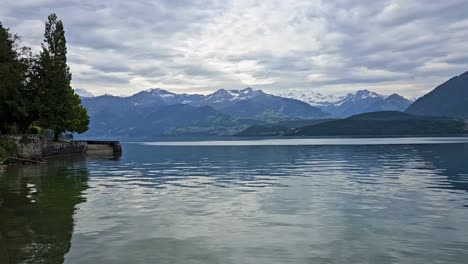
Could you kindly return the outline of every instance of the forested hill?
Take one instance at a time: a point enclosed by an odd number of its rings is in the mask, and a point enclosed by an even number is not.
[[[434,116],[448,116],[467,119],[468,117],[468,71],[463,74],[455,77],[442,84],[429,93],[420,98],[411,105],[406,111],[408,113],[417,115]]]
[[[299,128],[287,134],[291,136],[376,136],[427,135],[445,135],[462,134],[466,133],[465,128],[465,122],[458,120],[449,118],[417,116],[405,113],[390,111],[377,112],[362,114],[347,118]]]

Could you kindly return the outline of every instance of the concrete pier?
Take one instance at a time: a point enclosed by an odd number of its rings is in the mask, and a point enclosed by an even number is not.
[[[86,141],[87,143],[86,153],[93,154],[108,154],[119,155],[123,152],[122,151],[121,145],[119,141]]]

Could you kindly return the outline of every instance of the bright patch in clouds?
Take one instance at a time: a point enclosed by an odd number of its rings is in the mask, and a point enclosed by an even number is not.
[[[25,43],[38,51],[42,39],[43,25],[49,13],[55,12],[65,24],[74,87],[84,88],[96,94],[128,95],[144,89],[159,87],[180,92],[208,92],[221,88],[240,88],[251,86],[271,92],[290,90],[313,90],[323,93],[343,93],[365,88],[387,94],[395,92],[411,97],[421,95],[448,79],[468,70],[468,2],[463,0],[429,1],[417,0],[413,1],[393,0],[382,1],[366,0],[340,0],[334,1],[284,0],[251,1],[243,0],[170,0],[148,1],[91,0],[67,1],[30,0],[26,1],[1,1],[0,6],[1,22],[23,36]]]

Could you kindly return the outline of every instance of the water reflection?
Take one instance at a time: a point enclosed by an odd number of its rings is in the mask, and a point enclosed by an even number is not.
[[[467,202],[468,144],[344,145],[270,146],[172,146],[125,144],[122,159],[115,160],[90,157],[86,160],[56,160],[43,167],[29,167],[10,171],[0,179],[1,196],[4,203],[1,207],[1,262],[88,263],[319,263],[457,263],[468,258],[468,239]]]
[[[85,201],[81,194],[87,188],[88,172],[85,162],[81,156],[69,156],[57,159],[50,159],[44,166],[31,166],[9,169],[0,179],[0,263],[63,263],[65,254],[69,251],[71,238],[74,224],[73,217],[76,205]]]
[[[458,183],[468,171],[466,146],[462,144],[420,145],[353,145],[327,146],[319,145],[297,146],[173,146],[126,144],[123,160],[117,162],[89,161],[90,187],[86,192],[87,202],[80,206],[70,252],[65,256],[66,263],[364,263],[453,263],[461,259],[468,259],[468,229],[466,201],[468,196],[463,186]],[[457,185],[456,190],[446,188]]]
[[[102,159],[98,159],[96,163],[90,162],[89,166],[97,177],[112,177],[108,184],[125,184],[153,188],[166,188],[170,186],[193,188],[203,188],[207,185],[230,188],[235,187],[252,187],[253,191],[263,187],[287,187],[280,183],[280,177],[310,177],[345,172],[347,180],[361,184],[376,184],[404,178],[407,173],[433,174],[443,176],[455,187],[461,190],[468,190],[466,178],[468,174],[468,144],[388,145],[326,146],[227,146],[205,147],[195,146],[177,147],[163,146],[151,147],[135,144],[129,144],[125,147],[130,154],[122,163],[109,163],[112,167],[102,166]],[[448,186],[434,185],[432,187],[441,188]]]

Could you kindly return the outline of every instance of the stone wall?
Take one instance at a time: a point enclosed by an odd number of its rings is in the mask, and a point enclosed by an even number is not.
[[[83,153],[86,151],[87,145],[86,141],[80,141],[62,142],[44,141],[43,144],[42,149],[42,153],[43,157],[54,156],[59,155],[70,154]]]
[[[38,135],[0,135],[0,138],[3,138],[14,141],[16,144],[19,157],[27,159],[40,159],[45,157],[70,154],[75,154],[88,152],[92,154],[111,154],[115,156],[120,156],[122,152],[121,146],[118,141],[81,141],[59,142],[50,141],[42,138]]]
[[[44,139],[37,135],[2,135],[1,137],[15,142],[17,146],[18,155],[22,158],[31,159],[39,159],[44,157],[77,153],[82,153],[86,151],[87,144],[86,141],[58,142],[52,142]]]
[[[0,137],[5,139],[13,141],[16,143],[18,155],[23,158],[32,159],[39,159],[43,157],[43,146],[45,140],[41,138],[37,135],[3,135]]]

